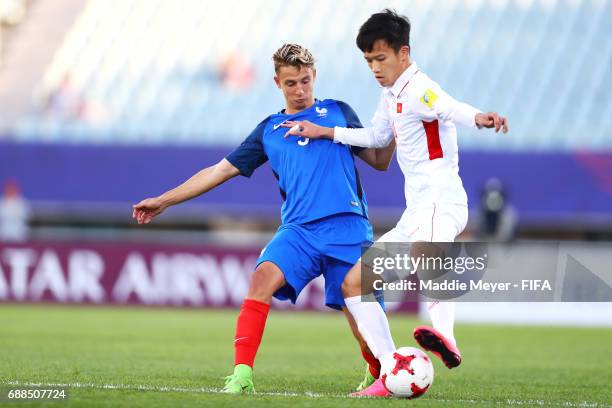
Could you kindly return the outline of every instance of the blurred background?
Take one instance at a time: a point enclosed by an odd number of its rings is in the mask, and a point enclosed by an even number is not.
[[[500,112],[508,117],[511,131],[505,135],[459,128],[461,175],[469,197],[470,221],[461,240],[517,241],[531,246],[554,240],[611,251],[612,233],[612,92],[612,2],[605,0],[534,0],[296,1],[235,0],[230,2],[195,0],[0,0],[0,239],[0,301],[9,302],[109,303],[233,308],[241,303],[256,256],[279,224],[281,199],[272,171],[264,164],[250,180],[239,176],[203,197],[173,208],[148,226],[137,226],[131,217],[131,204],[162,193],[225,156],[265,117],[284,108],[282,96],[273,83],[272,53],[285,42],[297,42],[309,48],[317,60],[316,97],[342,99],[354,108],[365,125],[369,123],[381,92],[355,44],[356,31],[369,15],[388,6],[411,18],[411,55],[418,65],[452,95],[483,110]],[[397,223],[404,207],[403,177],[395,161],[387,173],[378,173],[358,164],[377,236]],[[589,307],[570,317],[576,306],[552,305],[537,319],[532,311],[506,313],[508,321],[580,324],[612,325],[610,307],[593,315]],[[323,309],[321,282],[314,283],[295,307]],[[487,320],[477,311],[464,314],[466,320]],[[408,303],[395,308],[415,312],[419,305]],[[501,307],[492,314],[496,320],[505,310]],[[293,307],[275,302],[277,308]]]

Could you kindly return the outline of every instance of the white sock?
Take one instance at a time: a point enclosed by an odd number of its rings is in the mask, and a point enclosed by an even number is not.
[[[455,302],[448,302],[434,301],[432,302],[427,302],[427,306],[432,324],[434,329],[441,333],[444,337],[456,345],[456,341],[454,336]]]
[[[356,322],[360,333],[368,345],[373,355],[377,358],[379,358],[388,353],[393,352],[396,348],[390,330],[386,314],[378,302],[362,302],[361,296],[356,296],[343,299],[346,305]]]

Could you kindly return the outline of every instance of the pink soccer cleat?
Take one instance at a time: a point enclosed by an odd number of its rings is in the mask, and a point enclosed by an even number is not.
[[[436,330],[431,327],[425,326],[421,326],[414,329],[413,335],[415,339],[422,348],[431,352],[441,359],[444,364],[450,369],[459,366],[462,360],[460,350]]]
[[[361,391],[350,394],[351,397],[391,397],[391,393],[386,389],[381,379],[377,378],[370,386],[365,389]]]

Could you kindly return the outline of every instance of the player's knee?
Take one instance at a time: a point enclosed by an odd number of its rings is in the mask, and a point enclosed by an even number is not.
[[[251,274],[250,279],[250,288],[254,288],[261,287],[265,282],[268,274],[267,274],[265,269],[258,268]]]
[[[255,299],[261,301],[267,301],[272,295],[271,288],[269,287],[270,273],[264,269],[257,268],[251,275],[250,280],[249,288],[247,297]]]
[[[348,274],[343,281],[341,289],[342,289],[343,297],[346,298],[360,295],[360,281],[349,274]]]
[[[282,285],[283,279],[283,275],[276,268],[266,264],[262,264],[254,271],[250,278],[250,283],[247,295],[247,298],[265,302],[269,302],[275,291]]]
[[[424,259],[439,259],[443,260],[445,256],[445,248],[442,243],[434,243],[421,241],[417,241],[412,246],[410,255],[415,259],[421,257]],[[438,278],[448,272],[442,267],[434,267],[432,268],[419,268],[417,271],[417,276],[423,280],[429,280]],[[441,265],[444,263],[440,262],[437,264]]]

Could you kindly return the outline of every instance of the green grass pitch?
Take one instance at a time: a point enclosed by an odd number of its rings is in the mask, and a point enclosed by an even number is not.
[[[304,407],[389,407],[412,405],[419,407],[490,407],[517,406],[601,408],[612,407],[612,329],[526,327],[459,325],[456,331],[465,361],[459,369],[448,370],[435,358],[435,381],[430,391],[418,400],[380,399],[356,399],[345,397],[361,379],[364,367],[357,346],[341,313],[321,313],[271,312],[255,367],[256,395],[234,396],[220,394],[221,378],[231,372],[233,359],[233,339],[236,311],[182,310],[132,308],[33,306],[0,305],[0,387],[18,387],[30,384],[65,385],[69,388],[69,400],[64,402],[0,402],[0,406],[66,407],[73,406],[102,407],[262,407],[281,406]],[[418,321],[412,317],[397,315],[390,319],[397,345],[415,345],[410,333]]]

